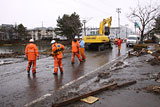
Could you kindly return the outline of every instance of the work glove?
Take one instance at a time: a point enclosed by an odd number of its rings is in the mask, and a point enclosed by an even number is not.
[[[39,55],[37,55],[37,59],[39,59]]]
[[[55,54],[59,51],[57,50],[53,52],[55,53]]]
[[[62,48],[59,50],[63,51],[65,49]]]
[[[25,55],[27,56],[23,59],[28,60],[28,55]]]

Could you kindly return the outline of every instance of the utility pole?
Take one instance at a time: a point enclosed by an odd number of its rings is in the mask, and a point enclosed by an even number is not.
[[[86,36],[86,27],[85,29],[86,20],[83,20],[84,26],[84,36]]]
[[[130,25],[126,24],[125,23],[126,29],[126,37],[127,39],[128,32],[127,31],[127,27]]]
[[[116,11],[118,14],[118,22],[119,34],[119,38],[120,36],[120,18],[121,8],[117,8]]]
[[[43,20],[42,22],[42,28],[43,26]]]

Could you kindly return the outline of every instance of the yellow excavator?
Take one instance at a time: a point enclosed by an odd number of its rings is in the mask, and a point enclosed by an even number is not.
[[[99,34],[97,35],[87,35],[83,37],[83,39],[85,42],[85,48],[88,49],[98,49],[99,51],[104,50],[104,49],[109,47],[112,48],[111,42],[110,41],[108,37],[108,36],[110,33],[110,28],[112,20],[112,17],[108,18],[102,20],[104,21],[101,21],[99,29]],[[108,27],[104,26],[107,24],[108,24]]]

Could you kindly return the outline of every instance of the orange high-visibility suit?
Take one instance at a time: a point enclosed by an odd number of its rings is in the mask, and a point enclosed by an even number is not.
[[[120,52],[122,40],[120,39],[117,40],[118,49]]]
[[[25,54],[28,59],[28,63],[27,70],[28,74],[30,72],[30,68],[33,63],[32,72],[32,73],[36,73],[36,57],[39,57],[39,53],[37,47],[34,43],[30,43],[26,46],[25,50]]]
[[[74,60],[75,54],[81,63],[82,62],[82,58],[81,60],[79,52],[80,47],[78,39],[77,41],[72,41],[72,65],[74,62]]]
[[[55,72],[57,75],[58,70],[58,66],[60,68],[60,72],[63,73],[63,69],[62,62],[63,55],[64,45],[58,43],[54,43],[53,45],[52,43],[52,53],[54,61],[54,74]]]

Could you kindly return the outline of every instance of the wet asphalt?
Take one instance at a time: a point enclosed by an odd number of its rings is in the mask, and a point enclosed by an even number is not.
[[[93,80],[93,82],[87,83],[86,88],[83,89],[76,93],[81,94],[84,90],[86,94],[88,89],[90,93],[92,90],[96,90],[93,88],[97,86],[100,88],[106,85],[109,81],[113,81],[119,84],[134,80],[136,80],[136,83],[122,88],[118,88],[114,90],[111,90],[103,91],[98,94],[92,95],[100,99],[98,101],[93,103],[94,104],[90,104],[80,101],[78,101],[69,105],[63,107],[74,107],[75,105],[78,107],[159,107],[160,103],[160,97],[158,92],[150,91],[146,90],[146,87],[155,86],[159,86],[160,84],[160,83],[155,80],[156,76],[160,71],[160,66],[158,65],[152,65],[148,62],[146,62],[150,59],[154,58],[151,54],[148,54],[137,57],[135,56],[128,57],[123,59],[116,60],[118,61],[114,63],[119,63],[120,60],[121,64],[112,67],[106,66],[100,71],[105,72],[109,72],[110,76],[109,76],[105,78],[101,78],[98,82],[94,80],[99,76],[95,76],[89,81]],[[110,70],[106,69],[109,68]]]
[[[48,93],[52,92],[55,90],[57,90],[62,86],[86,74],[110,61],[119,56],[125,54],[128,49],[124,43],[122,46],[121,52],[122,53],[118,54],[118,50],[116,46],[114,45],[113,44],[113,49],[108,49],[104,51],[99,52],[97,51],[87,51],[85,52],[87,57],[86,61],[80,64],[77,58],[75,58],[75,63],[73,66],[71,63],[71,54],[69,53],[64,55],[63,62],[64,73],[62,76],[59,72],[57,76],[53,76],[54,68],[54,62],[52,57],[43,58],[38,60],[37,61],[37,66],[36,70],[37,70],[36,76],[33,76],[31,73],[28,77],[26,70],[27,65],[27,61],[23,61],[18,63],[14,63],[0,66],[0,107],[21,107]]]

